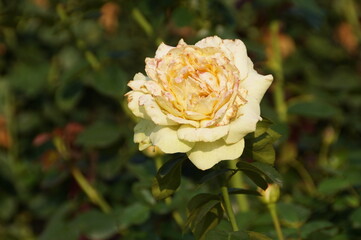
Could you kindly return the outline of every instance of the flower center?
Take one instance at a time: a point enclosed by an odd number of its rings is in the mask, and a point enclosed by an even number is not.
[[[164,107],[167,112],[172,107],[171,113],[176,116],[186,119],[199,121],[202,120],[213,119],[218,110],[223,106],[230,101],[234,91],[238,91],[239,75],[238,70],[223,53],[223,52],[213,47],[201,48],[194,46],[182,46],[170,50],[163,58],[158,60],[157,65],[157,69],[158,81],[166,94],[164,96],[157,99],[160,106],[164,106],[164,100],[169,102],[174,106]]]

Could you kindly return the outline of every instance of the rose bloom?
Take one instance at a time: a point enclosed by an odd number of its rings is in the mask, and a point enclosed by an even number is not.
[[[221,160],[234,160],[242,154],[244,147],[244,138],[246,134],[255,131],[257,122],[261,120],[259,103],[273,80],[272,75],[261,76],[254,70],[252,61],[247,55],[246,48],[241,40],[223,40],[215,36],[206,38],[193,45],[187,45],[182,39],[175,48],[162,43],[157,50],[154,58],[145,58],[146,65],[145,69],[147,76],[139,73],[134,76],[134,80],[130,81],[128,85],[132,90],[126,94],[129,108],[134,114],[141,119],[135,127],[134,141],[139,144],[139,149],[143,150],[155,144],[162,152],[171,153],[181,152],[186,154],[196,167],[203,170],[209,169]]]

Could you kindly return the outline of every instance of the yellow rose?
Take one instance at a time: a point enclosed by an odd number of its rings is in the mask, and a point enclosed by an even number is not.
[[[168,153],[184,152],[198,169],[206,170],[223,160],[234,160],[242,154],[244,147],[244,136],[249,133],[255,131],[256,123],[261,120],[259,103],[273,80],[272,75],[261,76],[253,68],[253,63],[247,55],[245,46],[241,40],[223,40],[216,36],[206,38],[193,45],[187,45],[182,39],[175,48],[162,43],[159,47],[154,58],[146,58],[146,69],[147,77],[140,73],[134,75],[134,80],[127,85],[133,90],[126,94],[129,108],[134,114],[141,119],[135,128],[134,142],[139,143],[139,149],[143,150],[152,145],[158,146],[163,152]]]

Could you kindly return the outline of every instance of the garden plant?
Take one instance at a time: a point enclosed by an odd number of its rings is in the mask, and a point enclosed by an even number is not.
[[[0,240],[193,240],[278,240],[361,240],[361,5],[358,0],[136,0],[0,0]]]

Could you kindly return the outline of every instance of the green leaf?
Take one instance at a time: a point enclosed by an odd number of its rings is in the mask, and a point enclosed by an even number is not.
[[[272,122],[266,119],[265,119],[257,123],[256,131],[252,134],[247,136],[246,141],[244,152],[244,156],[251,158],[256,161],[262,162],[270,164],[273,164],[275,159],[275,153],[274,149],[273,144],[281,135],[271,128]]]
[[[280,175],[271,165],[259,162],[247,163],[249,162],[244,161],[240,160],[242,161],[238,161],[237,166],[238,169],[246,173],[252,172],[259,175],[260,176],[265,176],[268,181],[274,183],[278,184],[282,184],[281,176]]]
[[[77,216],[72,223],[76,228],[80,230],[80,232],[86,236],[91,239],[105,239],[110,237],[118,231],[117,220],[114,215],[106,214],[94,209],[95,210],[90,210]]]
[[[350,216],[350,220],[352,223],[353,227],[360,229],[361,227],[361,207],[358,208],[352,212]]]
[[[253,171],[246,170],[242,170],[248,178],[249,177],[256,185],[264,190],[266,190],[268,186],[268,184],[266,180],[258,173]]]
[[[282,221],[287,225],[293,228],[298,228],[302,226],[306,221],[310,215],[312,213],[308,209],[299,205],[294,204],[290,203],[278,203],[277,206],[278,211],[281,221]]]
[[[334,227],[333,224],[327,221],[312,221],[307,223],[303,226],[302,227],[300,233],[301,233],[302,239],[307,239],[307,238],[311,233]]]
[[[184,160],[184,158],[178,158],[169,161],[162,166],[159,170],[156,176],[153,180],[152,185],[152,193],[154,197],[158,200],[164,199],[168,197],[174,193],[177,189],[179,186],[181,182],[181,172],[182,164]]]
[[[191,199],[188,204],[188,208],[190,212],[200,207],[206,203],[207,202],[213,200],[220,200],[219,196],[215,194],[203,193],[199,193],[201,194],[198,194]]]
[[[192,227],[193,223],[199,223],[208,213],[209,212],[218,204],[220,204],[220,200],[218,199],[216,200],[211,200],[207,202],[196,210],[197,211],[193,210],[190,214],[190,218],[191,222],[193,222],[189,225]]]
[[[268,143],[270,144],[263,145],[262,147],[256,147],[256,145],[253,146],[252,154],[252,158],[256,161],[257,161],[269,164],[273,164],[275,160],[275,152],[274,147],[272,143]]]
[[[212,194],[202,193],[197,195],[191,199],[188,205],[189,214],[190,214],[185,225],[187,229],[190,228],[194,235],[196,239],[204,239],[206,233],[212,229],[217,226],[223,217],[223,209],[221,205],[220,199],[218,195]]]
[[[176,157],[167,161],[167,162],[162,165],[158,171],[159,176],[163,178],[164,177],[168,174],[176,167],[184,161],[187,158],[182,156],[180,157]]]
[[[150,210],[148,206],[138,202],[126,207],[123,211],[120,212],[118,216],[119,216],[117,220],[119,225],[119,229],[123,230],[127,228],[132,225],[137,225],[141,224],[147,220],[149,218],[150,214]]]
[[[192,22],[194,17],[193,13],[187,8],[179,7],[175,9],[172,15],[172,19],[176,25],[176,26],[180,27],[189,26]]]
[[[334,194],[342,190],[346,189],[350,187],[350,182],[346,179],[338,177],[336,177],[332,178],[326,179],[321,182],[318,187],[318,191],[323,194],[327,195]]]
[[[104,147],[108,146],[113,143],[119,138],[121,133],[120,128],[118,125],[110,123],[98,121],[93,124],[80,133],[77,138],[76,141],[77,144],[82,145],[86,147]]]
[[[207,240],[250,240],[250,238],[247,232],[245,231],[239,231],[235,232],[231,231],[213,230],[211,230],[207,235]]]
[[[82,95],[82,84],[78,81],[72,81],[68,83],[64,83],[60,88],[58,88],[55,94],[55,100],[57,104],[62,110],[67,111],[73,109],[80,99]]]
[[[295,102],[291,105],[289,106],[288,111],[289,114],[293,114],[312,118],[329,118],[335,116],[338,112],[337,108],[334,107],[328,103],[315,99],[317,100],[311,101],[301,101]]]
[[[41,92],[47,85],[47,78],[49,70],[49,63],[45,62],[41,62],[36,64],[32,63],[28,64],[21,62],[14,66],[9,75],[9,78],[11,86],[16,89],[26,93],[28,95],[33,96]]]
[[[73,206],[69,204],[61,207],[54,213],[48,222],[45,229],[41,234],[39,238],[39,240],[65,240],[63,239],[72,240],[77,240],[79,236],[79,229],[78,229],[68,221],[65,220],[67,216],[74,207],[75,206]]]
[[[18,203],[16,199],[15,198],[2,195],[1,199],[0,200],[0,209],[2,209],[0,212],[0,219],[5,221],[8,220],[15,214],[18,207]]]
[[[126,73],[118,66],[105,66],[104,69],[97,71],[92,72],[88,77],[91,84],[96,90],[103,94],[107,95],[111,97],[119,98],[123,98],[123,96],[127,88],[127,83],[129,80]]]
[[[260,233],[249,231],[238,231],[234,232],[234,231],[214,230],[211,230],[207,235],[207,240],[270,240],[272,239]]]
[[[203,176],[199,182],[199,184],[202,184],[211,180],[218,177],[219,176],[225,174],[227,172],[232,171],[229,169],[218,169],[214,170],[211,170],[210,172]]]
[[[262,171],[262,172],[272,183],[276,183],[277,184],[282,185],[282,177],[278,171],[272,166],[271,165],[259,162],[254,162],[249,164],[257,168]]]

